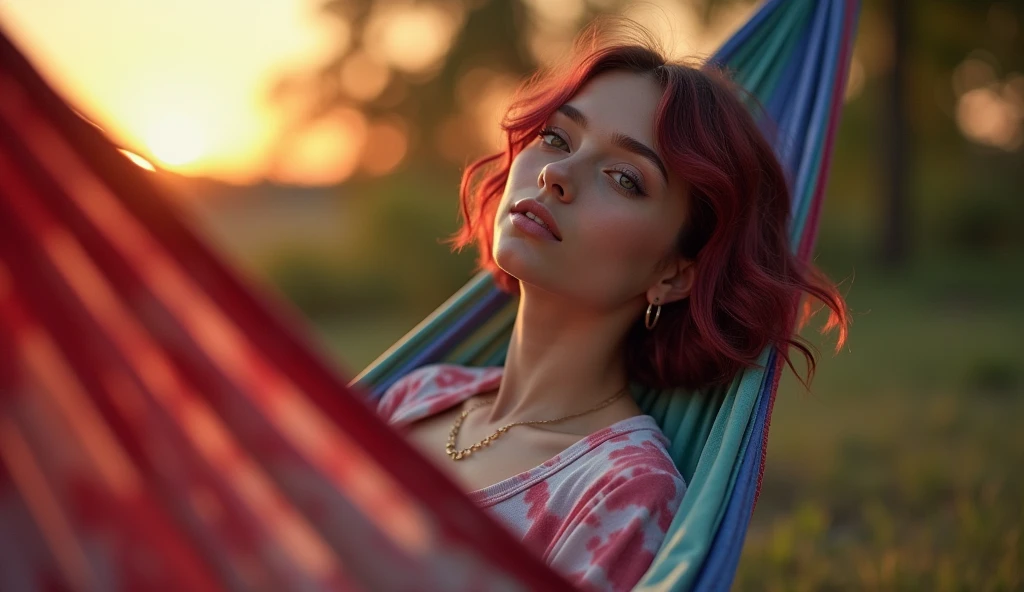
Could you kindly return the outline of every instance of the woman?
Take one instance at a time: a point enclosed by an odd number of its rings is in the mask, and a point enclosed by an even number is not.
[[[720,72],[667,62],[648,41],[600,44],[597,26],[582,36],[565,67],[535,76],[521,87],[503,122],[508,148],[469,166],[463,178],[461,197],[464,225],[453,242],[459,247],[477,244],[482,268],[490,270],[500,286],[521,296],[505,367],[471,368],[437,364],[416,370],[388,389],[378,411],[547,561],[578,584],[593,589],[629,590],[650,566],[687,487],[666,451],[667,441],[651,417],[643,414],[628,393],[628,383],[699,388],[728,382],[771,344],[788,360],[791,347],[807,358],[812,373],[814,361],[808,347],[793,336],[798,298],[807,294],[831,308],[829,326],[840,326],[840,344],[846,328],[846,307],[832,283],[794,258],[788,247],[789,194],[783,170],[732,86]]]

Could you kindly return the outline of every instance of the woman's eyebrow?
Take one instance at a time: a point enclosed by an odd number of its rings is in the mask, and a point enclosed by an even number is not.
[[[614,145],[645,158],[654,164],[661,173],[667,186],[669,181],[666,168],[658,155],[655,151],[636,139],[624,134],[616,132],[612,134],[611,140]],[[588,126],[588,119],[583,113],[574,107],[568,104],[564,104],[558,107],[557,111],[566,116],[582,128],[586,129]]]

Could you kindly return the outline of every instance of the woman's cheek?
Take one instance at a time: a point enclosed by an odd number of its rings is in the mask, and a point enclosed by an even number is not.
[[[645,245],[651,241],[651,226],[644,221],[626,212],[618,212],[619,208],[605,208],[606,213],[590,217],[584,224],[593,240],[601,251],[631,260],[648,249]]]
[[[512,179],[517,187],[521,187],[528,186],[534,182],[539,174],[540,169],[543,167],[543,159],[536,147],[531,146],[523,150],[514,160],[510,172],[510,179]]]
[[[625,215],[594,218],[588,223],[588,239],[592,252],[606,264],[606,268],[615,275],[627,281],[646,277],[654,266],[664,255],[662,244],[661,230],[656,222]]]

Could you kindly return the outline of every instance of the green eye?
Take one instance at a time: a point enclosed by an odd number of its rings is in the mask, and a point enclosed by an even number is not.
[[[621,170],[616,169],[612,171],[620,175],[619,179],[613,181],[631,194],[639,196],[643,196],[646,195],[641,182],[637,175],[631,171]]]
[[[560,135],[550,128],[544,128],[538,134],[544,143],[561,150],[568,149],[568,143]],[[550,140],[550,142],[548,138],[554,138]]]

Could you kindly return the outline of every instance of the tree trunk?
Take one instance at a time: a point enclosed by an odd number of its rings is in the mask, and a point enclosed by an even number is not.
[[[889,4],[893,28],[893,58],[889,81],[884,120],[887,122],[883,169],[886,173],[882,250],[881,254],[883,263],[890,267],[901,267],[909,257],[911,238],[908,183],[909,178],[911,139],[906,107],[908,79],[907,49],[909,40],[909,0],[891,0]]]

